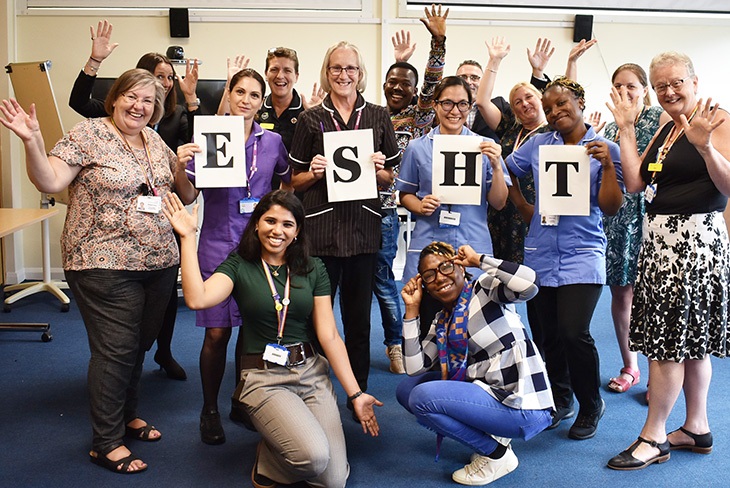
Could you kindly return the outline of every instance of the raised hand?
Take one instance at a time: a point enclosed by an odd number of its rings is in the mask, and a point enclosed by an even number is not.
[[[411,44],[410,31],[401,30],[399,34],[396,30],[396,34],[392,37],[392,41],[394,49],[394,55],[396,62],[407,62],[416,50],[416,43]]]
[[[703,99],[699,99],[697,111],[690,122],[684,114],[680,114],[680,121],[686,137],[696,148],[709,147],[711,143],[711,133],[726,121],[726,116],[720,116],[719,104],[712,105],[712,99],[709,97],[705,103]]]
[[[449,11],[448,7],[442,16],[442,6],[433,4],[431,6],[431,13],[427,7],[424,8],[425,16],[419,19],[426,27],[432,36],[436,38],[444,38],[446,34],[446,21]]]
[[[31,105],[27,114],[15,99],[11,98],[10,100],[2,100],[2,105],[0,105],[0,113],[2,113],[2,117],[0,117],[0,123],[16,134],[19,138],[25,142],[31,140],[36,133],[40,133],[40,128],[36,113],[35,103]]]
[[[528,60],[533,70],[539,71],[540,73],[544,72],[546,66],[555,51],[555,47],[551,47],[551,41],[546,38],[537,38],[536,45],[534,51],[530,51],[528,47],[527,52]]]
[[[584,54],[588,50],[592,47],[598,42],[597,39],[593,39],[589,40],[582,39],[579,43],[574,46],[571,50],[568,57],[568,62],[574,62]]]
[[[606,106],[610,110],[619,129],[626,129],[633,126],[636,118],[641,110],[641,105],[643,102],[639,97],[635,97],[633,101],[628,97],[627,89],[622,86],[619,90],[612,86],[610,95],[611,103],[606,102]]]
[[[190,59],[186,59],[186,66],[185,77],[179,81],[180,88],[187,100],[197,98],[195,97],[199,76],[199,69],[198,60],[195,58],[192,64]]]
[[[250,61],[250,59],[244,55],[237,55],[232,62],[230,58],[227,58],[227,78],[226,89],[230,84],[230,82],[234,75],[240,71],[247,68]]]
[[[467,267],[479,267],[481,255],[476,252],[471,246],[467,245],[463,245],[458,248],[457,256],[454,262],[457,264]]]
[[[182,237],[194,236],[197,231],[198,218],[197,214],[198,210],[198,203],[193,206],[192,214],[188,212],[179,197],[173,192],[169,192],[164,197],[164,201],[163,212],[170,222],[174,230]]]
[[[111,37],[114,26],[106,20],[98,22],[97,28],[95,33],[93,26],[90,26],[90,30],[92,45],[91,58],[99,62],[100,62],[107,58],[119,44],[117,43],[111,43]]]
[[[406,283],[401,291],[401,296],[403,300],[405,307],[409,308],[409,307],[417,311],[420,306],[423,291],[422,280],[419,273]]]
[[[590,114],[587,121],[594,129],[595,133],[599,133],[604,127],[606,123],[605,121],[601,122],[602,114],[597,111]]]
[[[497,59],[501,60],[509,54],[511,46],[507,44],[504,37],[496,37],[492,39],[491,43],[485,41],[488,51],[490,59],[491,58]]]
[[[304,95],[300,95],[304,109],[308,109],[320,105],[326,95],[326,93],[323,88],[319,87],[316,81],[313,86],[312,95],[308,100]]]

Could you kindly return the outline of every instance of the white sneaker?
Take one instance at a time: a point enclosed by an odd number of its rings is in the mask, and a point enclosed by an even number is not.
[[[405,374],[405,371],[403,363],[402,346],[398,344],[397,345],[387,346],[386,353],[390,361],[390,365],[389,369],[391,373],[398,374]]]
[[[508,474],[516,469],[519,463],[517,458],[512,450],[511,446],[507,446],[507,450],[501,459],[492,459],[486,456],[476,455],[471,463],[456,471],[452,475],[452,479],[459,484],[468,485],[486,485]]]

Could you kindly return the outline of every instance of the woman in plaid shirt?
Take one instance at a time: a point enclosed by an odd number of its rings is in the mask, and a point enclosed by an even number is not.
[[[396,393],[399,403],[416,416],[418,422],[438,434],[438,444],[445,435],[463,443],[475,451],[470,463],[453,473],[452,477],[457,483],[469,485],[487,484],[513,471],[519,465],[510,445],[510,438],[530,439],[550,425],[554,403],[543,361],[514,308],[513,303],[528,300],[538,292],[534,270],[528,267],[478,254],[469,246],[461,246],[457,254],[449,244],[434,241],[421,251],[417,275],[404,286],[402,294],[406,309],[403,334],[406,372],[410,376],[399,385]],[[419,307],[424,290],[443,305],[423,342],[419,342]],[[465,270],[467,266],[479,267],[485,272],[473,283]],[[437,362],[440,368],[430,371]]]

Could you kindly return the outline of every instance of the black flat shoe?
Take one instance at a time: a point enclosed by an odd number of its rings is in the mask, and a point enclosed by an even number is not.
[[[695,434],[681,427],[677,430],[682,432],[694,440],[694,444],[675,444],[669,443],[669,450],[688,450],[695,453],[708,454],[712,451],[713,441],[711,432],[704,434]]]
[[[222,426],[219,412],[215,411],[201,414],[200,419],[200,433],[202,442],[211,445],[217,445],[225,443],[226,440],[224,431]]]
[[[638,439],[627,449],[608,461],[607,466],[612,469],[619,470],[637,470],[642,469],[654,463],[664,463],[670,459],[670,445],[668,440],[660,444],[654,441],[650,441],[638,436]],[[659,453],[646,461],[642,461],[632,455],[641,443],[645,443],[659,449]]]
[[[575,415],[575,411],[573,405],[569,406],[556,406],[556,410],[553,412],[551,424],[547,428],[546,430],[551,430],[557,428],[563,420],[571,418]]]
[[[164,370],[166,373],[168,378],[178,380],[186,380],[187,376],[185,370],[177,362],[171,355],[164,358],[160,355],[159,350],[155,353],[154,360],[160,367],[160,370]]]

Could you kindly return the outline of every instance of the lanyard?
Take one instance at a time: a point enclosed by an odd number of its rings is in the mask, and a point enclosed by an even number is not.
[[[358,130],[360,124],[362,113],[363,110],[358,110],[358,113],[355,125],[354,130]],[[330,111],[330,115],[334,124],[336,129],[338,132],[342,130],[339,124],[332,113]]]
[[[284,328],[290,302],[290,273],[287,265],[287,276],[283,301],[276,289],[268,264],[261,258],[262,264],[271,292],[274,302],[277,315],[278,326],[277,333],[277,342],[280,344],[283,337]]]
[[[544,122],[537,127],[526,134],[523,139],[522,135],[524,128],[524,126],[521,128],[516,138],[515,143],[513,148],[513,152],[520,148],[522,144],[528,140],[534,133],[546,125],[546,122]]]
[[[257,168],[257,140],[254,134],[253,154],[251,166],[248,177],[247,191],[247,195],[250,200],[251,197],[251,182],[253,177],[256,173],[258,169]]]
[[[119,129],[114,121],[113,117],[110,117],[111,123],[124,142],[125,146],[142,169],[146,183],[155,196],[159,194],[153,183],[154,181],[154,174],[151,162],[151,155],[144,134],[140,133],[144,149],[147,157],[147,161],[149,170],[149,174],[148,174],[144,164],[138,159],[133,149],[124,135]],[[152,175],[152,181],[151,183],[149,176]]]
[[[650,170],[652,166],[655,168],[652,173],[651,178],[652,183],[655,181],[657,173],[661,171],[664,159],[665,159],[676,141],[684,135],[684,128],[678,129],[676,123],[675,124],[665,138],[659,152],[655,163],[649,165]],[[688,119],[688,125],[692,121],[698,109],[697,105]]]

